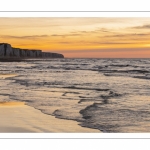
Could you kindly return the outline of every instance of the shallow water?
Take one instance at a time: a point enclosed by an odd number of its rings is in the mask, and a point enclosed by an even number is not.
[[[150,59],[52,59],[48,60],[31,60],[20,62],[0,62],[0,74],[8,74],[19,75],[17,76],[7,76],[7,78],[0,77],[0,101],[15,101],[13,100],[21,101],[42,111],[43,113],[56,116],[58,118],[69,119],[78,121],[81,126],[99,129],[104,132],[150,132]]]

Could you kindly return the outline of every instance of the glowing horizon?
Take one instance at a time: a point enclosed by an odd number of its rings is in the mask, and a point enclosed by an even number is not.
[[[149,43],[150,35],[150,18],[95,18],[47,18],[44,17],[40,18],[0,18],[0,43],[10,43],[14,47],[29,49],[39,49],[43,51],[61,53],[66,57],[73,58],[73,57],[80,58],[150,58],[150,41]]]

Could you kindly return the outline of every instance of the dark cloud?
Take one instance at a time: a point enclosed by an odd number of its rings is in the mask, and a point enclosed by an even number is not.
[[[124,37],[128,38],[126,37],[141,37],[142,35],[142,37],[146,36],[150,36],[150,33],[141,33],[137,34],[139,33],[136,33],[132,34],[118,34],[103,36],[107,38],[108,37],[112,37],[113,38],[118,37],[119,38]]]
[[[63,37],[76,36],[81,36],[83,34],[79,34],[73,33],[74,34],[71,33],[69,34],[54,34],[50,36],[55,37]]]
[[[31,39],[44,38],[49,36],[47,35],[36,35],[22,36],[17,36],[7,35],[3,35],[1,36],[0,37],[3,38],[7,38],[20,39]]]
[[[142,26],[137,26],[131,28],[140,29],[150,29],[150,25],[144,25]]]
[[[101,29],[97,29],[92,31],[73,31],[68,34],[52,34],[51,37],[65,37],[76,36],[80,36],[93,33],[97,33],[106,32],[111,32],[109,31],[108,30],[104,28],[99,28]]]
[[[122,45],[129,44],[127,45],[133,44],[137,44],[136,38],[134,42],[124,42],[126,41],[122,42],[106,42],[92,41],[83,41],[69,42],[66,41],[62,42],[58,42],[59,44],[63,44],[68,45],[66,44],[71,45],[71,44],[76,45]],[[147,44],[146,42],[145,44]]]
[[[87,31],[79,31],[79,33],[90,33]],[[90,32],[91,32],[91,31],[90,30]]]
[[[108,32],[106,33],[110,32],[108,29],[104,28],[100,28],[92,31],[78,31],[81,33],[89,33],[87,34],[91,33],[95,33]]]
[[[131,42],[133,43],[129,42],[97,42],[99,41],[95,42],[82,41],[70,42],[65,41],[63,42],[57,42],[60,44],[66,44],[67,46],[67,44],[71,45],[69,44],[80,45],[78,44],[83,45],[109,45],[122,44],[120,45],[125,44],[137,44],[135,43]]]
[[[97,33],[108,32],[106,33],[110,32],[112,32],[105,28],[98,28],[98,29],[90,31],[74,31],[69,33],[73,34],[77,34],[84,35],[93,33]]]
[[[105,28],[101,28],[94,31],[101,32],[111,32],[113,31],[109,31],[109,30]]]
[[[88,43],[88,42],[86,44],[96,44],[107,45],[111,45],[115,44],[113,45],[118,44],[135,44],[133,43],[129,42],[131,43],[127,42],[90,42]]]

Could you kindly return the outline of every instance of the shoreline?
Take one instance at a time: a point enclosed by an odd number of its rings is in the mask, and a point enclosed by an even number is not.
[[[0,105],[0,116],[1,120],[0,129],[0,133],[100,133],[101,131],[97,129],[87,128],[85,127],[81,127],[77,121],[55,118],[55,116],[50,115],[42,113],[41,110],[36,109],[33,107],[26,104],[24,103],[26,102],[16,101],[10,101],[2,102],[1,100]],[[7,73],[9,74],[0,74],[0,78],[4,79],[7,78],[17,76],[17,74],[13,74]]]
[[[0,129],[0,133],[99,133],[101,132],[97,129],[94,129],[82,127],[78,125],[78,122],[70,120],[60,119],[54,117],[54,116],[43,114],[41,111],[34,108],[25,104],[24,102],[14,101],[10,101],[12,102],[0,102],[0,116],[1,120]]]
[[[38,61],[45,60],[58,59],[65,59],[63,58],[45,58],[47,57],[43,58],[37,58],[39,57],[35,58],[0,58],[0,62],[17,62],[30,61]]]

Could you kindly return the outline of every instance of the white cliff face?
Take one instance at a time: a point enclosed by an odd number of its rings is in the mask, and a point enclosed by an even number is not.
[[[42,55],[42,51],[41,50],[37,50],[36,52],[36,56],[39,57],[43,56]]]
[[[9,57],[13,56],[13,50],[10,44],[4,44],[4,48],[6,51],[6,56]]]
[[[29,53],[30,57],[34,57],[34,52],[31,50]]]
[[[30,58],[30,51],[28,49],[26,53],[28,58],[29,56]]]
[[[16,48],[12,48],[10,44],[4,43],[0,43],[0,58],[6,58],[4,57],[9,58],[9,57],[20,58],[63,58],[65,57],[61,54],[46,52],[42,52],[42,50],[32,50],[24,49]]]
[[[27,50],[26,49],[22,50],[24,51],[24,56],[22,57],[27,57]]]
[[[0,47],[0,57],[4,57],[4,44],[1,44]]]
[[[36,57],[36,51],[34,50],[32,50],[33,54],[33,57]]]
[[[42,55],[42,57],[46,57],[45,53],[46,54],[47,53],[43,52]]]
[[[27,56],[26,55],[25,50],[21,50],[20,52],[21,52],[20,56],[23,57]]]
[[[0,56],[2,57],[6,56],[4,57],[8,57],[13,56],[13,52],[12,48],[10,44],[3,43],[1,44],[0,45]]]
[[[20,57],[20,50],[17,48],[13,48],[13,51],[14,57]]]

